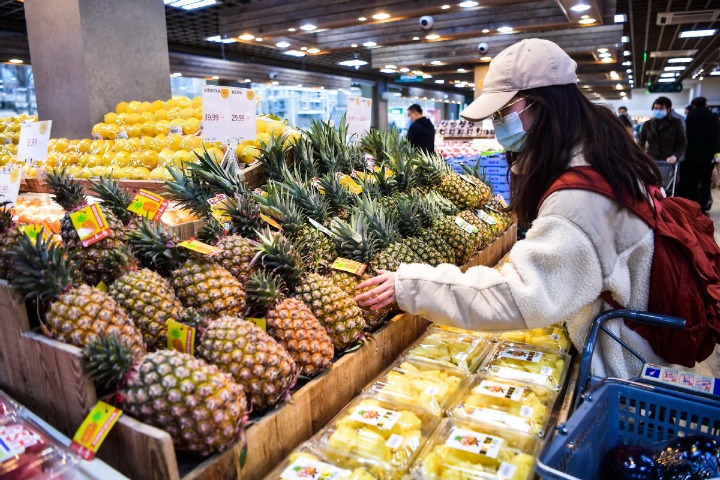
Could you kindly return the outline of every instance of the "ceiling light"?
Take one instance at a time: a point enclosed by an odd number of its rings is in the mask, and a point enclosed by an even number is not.
[[[624,14],[616,14],[614,17],[614,22],[617,23],[622,23],[626,22],[627,18],[628,17]]]
[[[296,30],[296,28],[292,28],[292,27],[287,30],[290,32],[295,32]]]
[[[397,73],[396,70],[385,68],[384,68],[380,70],[380,72],[385,73]]]
[[[606,48],[599,48],[596,50],[600,53],[604,53],[608,52],[608,49]]]
[[[631,66],[632,64],[632,62],[630,61],[626,61],[621,64],[624,66]]]
[[[634,71],[631,69],[626,69],[626,73],[631,73]]]
[[[423,74],[423,76],[422,74],[423,78],[429,79],[433,77],[432,75],[428,74]]]
[[[613,58],[609,57],[605,57],[607,58],[602,58],[601,61],[605,63],[610,63],[614,62]]]
[[[621,84],[619,83],[615,85],[615,89],[619,90],[623,90],[624,88],[625,87]]]
[[[720,70],[716,70],[709,73],[711,74],[708,74],[712,76],[716,76],[720,75]]]
[[[233,38],[222,38],[218,35],[206,38],[206,41],[221,43],[233,43],[237,42],[237,39]]]
[[[183,73],[177,72],[171,74],[171,77],[181,77]]]
[[[387,19],[391,17],[391,15],[387,13],[382,12],[373,15],[373,18],[377,20],[382,20]]]
[[[667,59],[668,64],[669,63],[688,63],[693,61],[693,58],[689,57],[681,57],[677,58],[671,58]]]
[[[677,76],[677,74],[672,72],[661,73],[660,76],[662,78],[673,78]]]
[[[237,37],[241,40],[248,41],[255,39],[255,36],[251,34],[244,34]]]
[[[619,94],[624,97],[627,96],[627,93],[623,91]]]
[[[681,71],[686,69],[686,67],[684,66],[668,66],[663,68],[666,71]]]
[[[444,63],[438,60],[433,60],[431,63],[431,65],[441,65]]]
[[[315,25],[311,24],[305,24],[301,26],[300,29],[304,31],[312,31],[318,28]]]
[[[262,42],[263,40],[263,38],[259,37],[255,39],[257,40],[255,41]]]
[[[393,65],[385,65],[384,68],[387,69],[397,69],[397,66]]]
[[[621,38],[621,42],[624,43],[628,43],[629,41],[629,37],[627,36],[622,36]]]
[[[351,44],[352,49],[353,48],[355,48],[359,45],[355,43]]]
[[[414,42],[415,41],[420,40],[420,38],[416,36],[417,37],[413,37]]]
[[[359,17],[358,20],[362,22],[366,21],[368,19],[365,17]]]
[[[632,74],[630,74],[629,76],[628,74],[628,79],[632,80],[634,78]]]
[[[216,0],[164,0],[164,4],[173,7],[182,8],[186,10],[190,10],[204,7],[216,4]]]
[[[462,68],[458,68],[457,71],[459,73],[466,73],[467,71],[466,69]]]
[[[220,77],[216,75],[215,75],[211,77],[211,79],[216,80],[218,80]]]
[[[446,10],[450,8],[450,5],[446,4],[444,5],[443,6],[442,4],[441,9]]]
[[[513,32],[513,28],[508,26],[502,26],[504,27],[500,27],[496,30],[500,33],[509,33]]]
[[[583,85],[582,88],[592,88],[588,85]]]
[[[308,47],[301,47],[301,49],[299,50],[303,51],[307,51],[308,49]]]
[[[694,30],[684,31],[680,33],[679,38],[692,38],[699,37],[712,36],[716,33],[716,29],[706,29],[702,30]]]
[[[295,57],[303,57],[306,55],[305,52],[297,50],[290,50],[283,52],[284,54]]]
[[[244,83],[251,83],[251,79],[246,78],[245,80],[244,78]]]
[[[276,45],[279,48],[286,48],[290,46],[290,43],[285,41],[283,41],[276,43]]]
[[[620,78],[619,74],[615,71],[611,71],[610,73],[609,71],[609,78],[616,80]]]
[[[441,37],[437,34],[430,34],[425,37],[428,40],[435,40],[440,38]]]
[[[491,61],[493,57],[487,56],[485,56],[480,58],[480,61]]]
[[[612,56],[612,54],[608,52],[604,53],[599,54],[599,57],[602,58],[611,58]]]
[[[582,14],[581,19],[585,19],[590,18],[589,15],[583,15]]]
[[[301,84],[296,84],[298,85],[296,86],[301,88],[303,85]]]
[[[434,81],[436,82],[434,83],[439,84],[444,84],[445,82],[444,80],[440,79]]]
[[[577,23],[585,25],[594,23],[597,21],[593,18],[585,18],[587,19],[582,19]]]
[[[410,71],[409,68],[404,67],[399,69],[400,72],[405,73]]]
[[[572,11],[577,12],[581,12],[589,10],[591,7],[591,6],[584,4],[579,4],[570,8]]]
[[[627,50],[626,49],[623,53],[624,56],[630,56],[631,54],[631,52]]]
[[[22,64],[24,63],[23,60],[19,59],[12,59],[8,60],[8,63],[15,64]]]
[[[368,64],[368,62],[363,60],[357,59],[353,59],[351,60],[347,60],[339,62],[338,64],[342,66],[355,67],[357,68]]]
[[[464,1],[460,3],[457,5],[463,8],[469,8],[474,7],[478,5],[478,2],[476,1]]]
[[[424,74],[424,72],[417,70],[411,72],[413,73],[413,74],[417,76],[423,76]]]
[[[274,85],[279,85],[279,82],[277,81],[272,81],[271,84]]]
[[[487,29],[484,29],[483,28],[482,33],[490,33],[490,30],[486,28]]]
[[[307,51],[307,53],[312,54],[316,54],[320,52],[320,49],[313,47],[314,48],[309,48]]]
[[[368,47],[373,47],[377,46],[377,43],[372,41],[368,41],[363,43],[363,46]]]
[[[675,82],[675,78],[661,78],[657,80],[659,81],[657,82],[662,83],[673,83]]]

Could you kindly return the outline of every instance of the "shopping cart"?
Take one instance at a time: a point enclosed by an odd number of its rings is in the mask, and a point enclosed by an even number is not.
[[[665,191],[668,196],[674,196],[675,192],[677,174],[678,162],[671,164],[664,160],[656,160],[656,164],[661,173],[662,179],[663,184],[662,185]]]
[[[677,318],[626,310],[613,310],[600,315],[594,322],[583,349],[576,391],[576,409],[567,422],[557,427],[555,434],[538,459],[537,474],[544,479],[583,480],[598,478],[605,454],[614,446],[628,444],[644,445],[677,437],[699,434],[709,435],[720,439],[720,403],[718,399],[672,388],[646,383],[642,380],[599,379],[590,375],[590,363],[599,332],[605,331],[644,363],[643,372],[653,371],[640,355],[602,326],[606,321],[617,318],[625,318],[656,326],[683,328],[685,321]]]

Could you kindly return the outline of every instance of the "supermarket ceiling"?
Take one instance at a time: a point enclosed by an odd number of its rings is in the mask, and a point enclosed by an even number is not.
[[[423,85],[470,94],[474,84],[474,67],[487,63],[502,49],[522,38],[537,37],[550,39],[565,49],[578,63],[579,84],[590,98],[618,98],[632,86],[659,82],[670,83],[710,74],[720,65],[720,0],[482,0],[478,1],[394,0],[205,0],[205,8],[183,9],[194,0],[184,0],[178,7],[169,4],[180,0],[165,0],[169,48],[174,52],[199,54],[241,62],[300,68],[323,73],[340,74],[357,78],[384,78],[392,82],[404,74],[423,78]],[[27,58],[23,3],[18,0],[0,0],[0,55]]]

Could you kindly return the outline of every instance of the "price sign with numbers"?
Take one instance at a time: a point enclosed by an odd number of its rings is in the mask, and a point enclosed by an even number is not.
[[[17,159],[26,163],[30,163],[47,159],[47,156],[52,120],[26,123],[21,124],[20,135],[17,154]]]
[[[230,137],[239,141],[256,139],[256,105],[255,92],[247,89],[218,86],[204,86],[203,91],[203,135],[205,141],[214,141],[227,142]]]
[[[373,100],[361,97],[348,97],[347,115],[348,129],[348,135],[352,135],[355,134],[357,139],[362,138],[370,130],[371,124],[371,115],[372,101]]]
[[[9,201],[14,205],[17,200],[22,176],[22,170],[18,167],[6,166],[4,167],[0,167],[0,202]]]

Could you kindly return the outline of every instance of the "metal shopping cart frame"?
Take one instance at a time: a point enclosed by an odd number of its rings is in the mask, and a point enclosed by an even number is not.
[[[662,176],[663,187],[668,196],[675,196],[675,191],[678,167],[679,162],[677,160],[675,163],[671,164],[664,160],[656,160],[655,162]]]
[[[594,321],[583,348],[575,399],[576,409],[567,422],[557,427],[553,437],[546,445],[538,460],[536,472],[540,478],[558,480],[585,480],[597,477],[606,452],[615,445],[626,444],[647,444],[665,440],[678,436],[705,434],[720,439],[720,402],[716,399],[667,387],[645,383],[636,380],[600,379],[591,375],[590,364],[600,331],[604,331],[645,364],[645,359],[602,325],[609,320],[624,318],[659,327],[684,328],[685,321],[679,318],[626,310],[613,310],[602,314]]]

